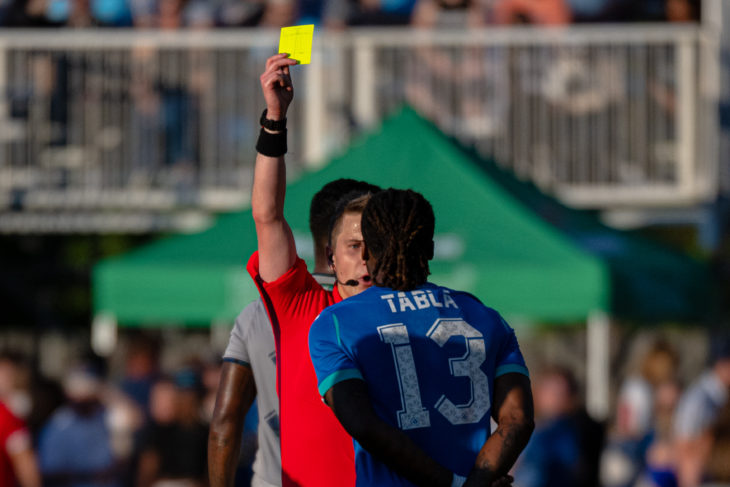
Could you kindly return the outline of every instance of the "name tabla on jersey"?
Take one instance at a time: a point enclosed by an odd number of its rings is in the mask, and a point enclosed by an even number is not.
[[[442,308],[448,308],[452,307],[458,309],[459,307],[450,295],[448,291],[443,290],[443,302],[439,301],[439,297],[430,290],[416,290],[408,292],[400,292],[393,294],[386,294],[381,296],[381,299],[385,300],[389,306],[391,313],[410,311],[416,311],[416,309],[423,309],[431,307]]]

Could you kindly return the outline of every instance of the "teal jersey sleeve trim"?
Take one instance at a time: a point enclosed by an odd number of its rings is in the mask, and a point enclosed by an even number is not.
[[[229,362],[244,366],[251,368],[251,366],[248,362],[230,357],[224,357],[222,360],[225,362]]]
[[[318,387],[319,392],[321,396],[324,396],[331,387],[340,382],[351,379],[357,379],[364,380],[359,370],[357,369],[345,369],[334,372],[323,380]]]
[[[336,336],[338,345],[342,347],[342,344],[340,335],[340,331],[339,322],[336,316],[336,315],[333,314],[332,316],[335,328]]]
[[[495,378],[508,373],[521,373],[529,378],[529,373],[528,369],[524,366],[517,364],[507,364],[498,367],[496,371]]]

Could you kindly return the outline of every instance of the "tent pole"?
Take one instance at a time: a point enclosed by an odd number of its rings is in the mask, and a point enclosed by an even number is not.
[[[610,318],[605,312],[596,310],[590,313],[587,320],[587,342],[586,373],[586,407],[590,415],[598,421],[607,419],[609,412],[610,355]]]
[[[91,346],[93,351],[98,355],[102,357],[109,357],[115,350],[118,340],[118,323],[115,315],[110,313],[99,313],[94,316],[91,328]]]

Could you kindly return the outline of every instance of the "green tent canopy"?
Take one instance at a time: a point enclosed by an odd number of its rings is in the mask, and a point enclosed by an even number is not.
[[[360,179],[386,187],[410,188],[420,192],[432,203],[436,217],[436,248],[430,280],[439,284],[469,291],[510,318],[556,322],[573,322],[585,319],[591,311],[609,310],[611,287],[609,268],[601,259],[583,250],[560,231],[542,219],[479,168],[465,151],[410,109],[406,108],[384,122],[378,130],[359,139],[322,170],[304,175],[287,187],[286,216],[297,238],[297,245],[301,255],[311,258],[311,246],[308,229],[308,210],[311,197],[327,182],[342,177]],[[168,237],[125,255],[100,262],[94,270],[93,283],[95,312],[113,314],[120,324],[130,326],[158,325],[164,323],[207,325],[215,321],[231,321],[245,304],[258,296],[244,264],[256,247],[256,237],[251,212],[222,215],[209,230],[196,234]]]

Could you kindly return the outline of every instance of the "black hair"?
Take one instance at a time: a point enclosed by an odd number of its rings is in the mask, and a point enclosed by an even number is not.
[[[325,245],[328,241],[331,222],[337,206],[343,196],[352,193],[357,193],[357,196],[368,193],[374,193],[381,190],[379,187],[363,181],[359,181],[351,179],[342,178],[330,182],[323,186],[313,197],[310,206],[309,224],[311,233],[317,245]]]
[[[364,241],[369,254],[374,259],[375,265],[371,272],[376,284],[398,290],[404,291],[413,289],[425,283],[430,272],[428,263],[433,257],[433,242],[435,219],[431,205],[421,194],[410,190],[398,190],[391,188],[373,195],[363,212],[361,225]]]

